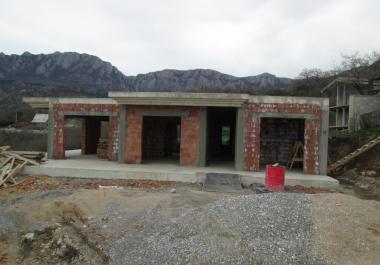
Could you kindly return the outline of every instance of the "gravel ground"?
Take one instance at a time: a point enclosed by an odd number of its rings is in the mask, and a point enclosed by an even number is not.
[[[335,264],[354,265],[358,264],[365,265],[376,265],[380,264],[380,202],[368,200],[361,200],[354,197],[336,193],[326,194],[307,195],[312,202],[312,211],[314,226],[314,235],[317,251],[324,254],[330,264]]]
[[[281,193],[268,194],[227,197],[203,207],[184,213],[177,217],[170,218],[160,215],[159,211],[152,210],[138,220],[142,224],[141,229],[130,232],[110,246],[111,264],[325,264],[324,260],[313,252],[312,233],[311,201],[303,194]]]

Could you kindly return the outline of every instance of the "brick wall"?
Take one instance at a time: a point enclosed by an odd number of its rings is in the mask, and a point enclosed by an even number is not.
[[[118,105],[112,104],[53,104],[54,119],[53,140],[54,144],[54,148],[53,159],[62,159],[65,157],[64,136],[64,112],[80,112],[84,114],[91,112],[118,112]],[[111,144],[109,144],[109,152],[108,150],[110,160],[117,160],[118,146],[117,147],[118,131],[118,117],[110,117],[109,126],[109,140]],[[82,137],[85,137],[86,133],[84,128],[82,132]],[[86,139],[82,138],[82,142],[84,143]],[[85,146],[81,145],[83,151]]]
[[[143,117],[140,112],[153,110],[169,112],[171,111],[176,112],[186,112],[190,114],[181,118],[181,130],[180,153],[180,165],[197,165],[198,160],[199,130],[199,108],[195,107],[164,107],[154,106],[150,107],[136,106],[127,106],[126,122],[127,126],[126,131],[125,162],[128,163],[142,163],[142,141]],[[157,112],[157,116],[159,116],[159,112]]]
[[[282,113],[290,113],[311,114],[315,115],[315,119],[307,120],[305,121],[304,144],[305,161],[304,166],[304,173],[317,174],[319,173],[319,139],[321,124],[321,111],[320,106],[305,104],[292,104],[250,103],[246,103],[244,106],[245,128],[244,137],[244,170],[253,171],[259,171],[260,151],[260,122],[259,113],[273,112]]]

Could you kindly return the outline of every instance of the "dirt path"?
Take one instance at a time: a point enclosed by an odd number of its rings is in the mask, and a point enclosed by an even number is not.
[[[336,193],[334,194],[323,194],[309,195],[312,202],[312,212],[314,223],[316,247],[317,251],[325,255],[328,261],[332,264],[352,265],[361,264],[375,265],[380,263],[380,202],[368,200],[363,200],[350,196]]]

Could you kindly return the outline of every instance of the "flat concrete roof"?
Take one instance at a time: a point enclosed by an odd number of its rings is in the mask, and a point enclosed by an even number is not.
[[[52,104],[58,103],[59,104],[116,104],[118,103],[114,100],[110,98],[64,98],[42,97],[25,97],[24,96],[23,101],[24,102],[33,108],[49,108],[49,105]]]
[[[134,105],[162,105],[185,106],[212,106],[239,107],[250,98],[248,94],[226,93],[198,93],[176,92],[109,92],[109,97],[115,99],[119,104]]]
[[[150,105],[173,106],[209,106],[232,107],[241,107],[245,102],[274,104],[278,103],[289,104],[311,104],[320,106],[325,108],[329,106],[329,98],[309,97],[275,96],[261,96],[233,93],[198,93],[176,92],[109,92],[109,98],[63,98],[41,97],[24,97],[22,101],[34,108],[49,108],[49,105],[57,103],[64,104],[114,104],[137,105]]]

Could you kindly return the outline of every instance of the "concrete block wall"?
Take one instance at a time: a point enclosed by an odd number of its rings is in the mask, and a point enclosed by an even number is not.
[[[304,142],[304,153],[305,155],[304,172],[311,174],[319,174],[319,139],[321,128],[321,109],[320,105],[291,103],[255,103],[249,102],[244,104],[244,117],[245,121],[244,136],[244,170],[251,171],[260,171],[260,142],[261,118],[260,114],[266,114],[270,113],[274,114],[278,113],[280,118],[283,113],[306,115],[305,114],[312,115],[313,119],[305,119]]]
[[[142,133],[143,127],[143,120],[144,112],[152,111],[151,116],[160,116],[160,112],[167,114],[171,114],[176,115],[177,112],[181,119],[181,129],[180,152],[180,165],[186,166],[189,165],[197,165],[198,161],[198,155],[200,132],[199,124],[200,122],[200,107],[163,107],[127,106],[126,121],[127,126],[126,130],[125,161],[127,163],[138,164],[143,162],[142,159],[142,141],[143,137]]]
[[[64,133],[65,114],[70,113],[71,115],[74,113],[79,113],[83,116],[89,115],[91,118],[91,114],[100,113],[117,113],[119,107],[115,104],[66,104],[56,103],[52,105],[54,121],[53,132],[53,159],[63,159],[65,156]],[[117,160],[117,140],[118,120],[117,116],[113,117],[110,117],[109,128],[110,141],[109,144],[109,152],[108,150],[110,160]],[[85,137],[85,129],[83,129],[82,137]],[[85,139],[82,139],[82,142],[85,142]]]
[[[277,162],[285,166],[289,159],[294,145],[297,140],[303,142],[304,124],[304,119],[288,119],[268,118],[265,119],[261,120],[260,145],[260,164],[263,165],[268,164],[272,164]]]

